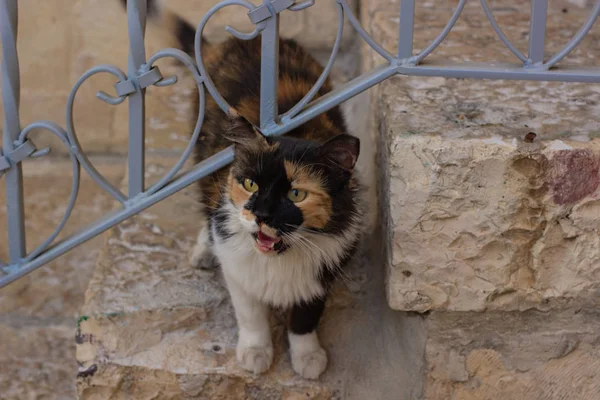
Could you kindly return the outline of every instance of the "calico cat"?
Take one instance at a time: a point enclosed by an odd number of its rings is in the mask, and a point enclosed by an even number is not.
[[[327,367],[327,356],[318,339],[316,330],[324,308],[327,293],[357,249],[363,225],[363,217],[360,207],[359,185],[354,168],[359,155],[359,139],[348,134],[340,108],[334,108],[281,137],[266,137],[256,128],[259,124],[260,62],[260,37],[249,41],[232,38],[221,44],[203,44],[203,53],[207,70],[219,91],[232,108],[226,115],[209,95],[205,107],[205,116],[195,155],[198,162],[235,143],[235,159],[232,164],[199,182],[207,225],[201,231],[191,257],[193,263],[207,267],[215,259],[221,267],[235,310],[239,331],[236,355],[242,367],[254,373],[266,372],[272,363],[273,351],[269,321],[269,307],[289,310],[288,335],[293,369],[304,378],[317,379]],[[301,100],[317,80],[323,70],[319,63],[294,41],[281,39],[278,89],[279,111],[284,113]],[[195,29],[162,8],[153,0],[148,0],[148,17],[174,30],[182,49],[192,52]],[[332,89],[328,80],[319,92],[319,97]]]

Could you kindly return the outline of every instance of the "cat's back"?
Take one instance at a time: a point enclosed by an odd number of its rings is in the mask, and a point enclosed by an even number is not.
[[[208,55],[207,69],[218,90],[231,106],[255,125],[259,124],[260,83],[261,63],[261,37],[246,41],[234,38],[212,48]],[[279,113],[287,111],[303,98],[318,79],[323,70],[322,66],[302,47],[293,40],[281,38],[279,46],[279,78],[278,87]],[[330,90],[329,82],[326,82],[321,92],[326,92]]]
[[[261,64],[261,37],[246,41],[234,38],[217,45],[211,45],[205,53],[204,60],[207,71],[220,94],[240,114],[256,126],[260,126],[260,86]],[[301,46],[291,39],[281,39],[279,47],[278,112],[282,115],[303,99],[319,78],[323,71],[322,65]],[[336,107],[287,134],[299,138],[323,142],[345,130],[345,124],[340,110]],[[207,103],[204,134],[221,136],[228,122],[223,112],[212,98],[208,98]],[[329,79],[326,80],[315,97],[323,95],[332,89]]]

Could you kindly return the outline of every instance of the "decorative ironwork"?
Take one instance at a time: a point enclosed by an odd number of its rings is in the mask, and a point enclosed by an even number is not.
[[[181,176],[176,176],[191,154],[204,120],[205,88],[225,112],[230,107],[218,91],[204,67],[201,36],[208,21],[219,10],[232,5],[245,7],[255,28],[249,33],[240,32],[228,26],[226,30],[234,36],[247,41],[261,35],[262,41],[260,125],[266,135],[281,135],[393,75],[432,76],[468,78],[563,81],[600,83],[600,70],[574,67],[555,68],[582,40],[594,24],[600,13],[600,0],[579,32],[558,52],[547,60],[543,59],[548,0],[531,0],[529,52],[526,57],[510,42],[498,25],[486,0],[480,0],[483,10],[499,38],[517,59],[519,63],[502,65],[462,63],[458,64],[430,65],[422,63],[444,40],[463,11],[467,0],[460,0],[450,19],[440,34],[421,53],[413,54],[413,41],[415,0],[400,0],[400,19],[398,52],[395,56],[375,42],[360,24],[345,0],[334,0],[337,6],[338,28],[331,55],[320,78],[301,101],[284,114],[279,115],[277,107],[278,46],[280,13],[301,11],[313,5],[315,0],[299,2],[295,0],[264,0],[262,5],[256,6],[244,0],[225,0],[210,9],[198,26],[195,39],[195,60],[178,49],[162,49],[146,60],[144,41],[146,18],[146,0],[128,0],[127,5],[130,50],[127,74],[117,67],[109,65],[99,65],[85,72],[75,84],[68,98],[65,129],[50,121],[35,122],[21,130],[19,119],[19,68],[16,45],[17,27],[17,0],[0,0],[0,30],[2,42],[2,96],[4,108],[3,148],[0,152],[0,177],[6,181],[6,201],[8,214],[9,262],[0,261],[0,288],[63,254],[73,248],[233,161],[233,148],[228,148],[203,161]],[[176,165],[151,187],[144,188],[144,147],[145,89],[149,86],[166,86],[176,83],[177,77],[164,78],[154,62],[166,56],[178,60],[190,71],[198,87],[200,110],[188,144]],[[80,146],[73,121],[73,107],[77,91],[87,79],[99,73],[109,73],[117,79],[114,96],[101,91],[96,94],[99,99],[111,105],[119,105],[127,99],[129,103],[128,195],[112,185],[97,171]],[[73,170],[72,188],[65,213],[52,234],[32,252],[26,253],[23,201],[22,162],[28,158],[46,155],[50,149],[38,150],[28,136],[36,128],[57,136],[68,150]],[[356,31],[361,39],[386,60],[385,64],[354,79],[330,93],[313,100],[331,70],[340,46],[345,18]],[[110,195],[122,204],[120,208],[59,243],[53,243],[71,215],[78,193],[81,168]]]

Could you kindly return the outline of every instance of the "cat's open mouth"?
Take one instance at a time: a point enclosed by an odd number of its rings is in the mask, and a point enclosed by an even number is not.
[[[269,236],[265,234],[260,231],[258,231],[255,237],[258,250],[264,253],[267,253],[278,250],[277,249],[281,243],[281,238],[276,238]]]

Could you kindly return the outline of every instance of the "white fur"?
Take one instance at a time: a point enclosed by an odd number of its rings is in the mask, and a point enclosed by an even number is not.
[[[270,367],[273,357],[273,349],[271,339],[269,321],[269,311],[267,306],[254,297],[249,295],[233,280],[225,273],[225,277],[236,315],[239,330],[238,337],[238,342],[236,350],[237,359],[241,366],[245,369],[256,374],[267,371]]]
[[[210,251],[209,244],[209,231],[207,226],[203,226],[200,231],[196,242],[194,246],[191,250],[189,254],[189,261],[192,266],[196,267],[201,265],[202,261],[206,258]]]
[[[358,224],[352,224],[345,234],[339,236],[323,235],[305,232],[301,234],[301,244],[294,244],[287,250],[281,254],[266,255],[256,249],[255,242],[250,233],[258,231],[257,223],[246,220],[232,204],[225,206],[230,215],[227,229],[235,234],[227,239],[220,238],[213,226],[213,236],[215,240],[213,251],[218,258],[228,280],[234,281],[247,293],[263,302],[282,307],[286,307],[324,295],[324,290],[319,281],[319,273],[322,264],[334,267],[358,235],[359,229]]]
[[[327,364],[327,354],[320,344],[316,332],[312,332],[307,334],[299,335],[289,332],[288,334],[292,364],[295,371],[303,377],[307,379],[316,379],[325,371]]]

